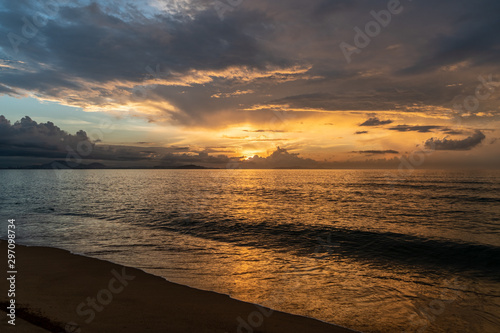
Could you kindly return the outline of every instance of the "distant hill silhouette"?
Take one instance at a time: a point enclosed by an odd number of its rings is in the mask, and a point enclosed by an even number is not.
[[[57,160],[52,162],[44,164],[38,165],[33,165],[15,168],[9,168],[12,169],[103,169],[108,168],[104,164],[98,163],[83,164],[83,163],[70,162],[59,160]]]
[[[96,163],[96,162],[88,164],[72,162],[69,162],[61,160],[57,160],[52,162],[44,164],[37,165],[33,165],[18,167],[10,167],[5,169],[213,169],[215,168],[206,167],[192,164],[188,165],[172,166],[163,166],[147,167],[143,166],[131,167],[109,167],[101,163]]]
[[[190,164],[190,165],[172,166],[156,166],[155,169],[213,169],[215,168],[211,168],[197,165]]]

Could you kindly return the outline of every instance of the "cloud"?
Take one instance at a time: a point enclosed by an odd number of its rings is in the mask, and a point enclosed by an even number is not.
[[[444,126],[434,125],[396,125],[398,126],[386,128],[389,130],[401,132],[411,132],[428,133],[434,131],[432,130],[437,130],[443,133],[451,135],[459,135],[464,134],[464,131]]]
[[[391,120],[380,120],[376,117],[371,117],[373,118],[370,118],[358,126],[379,126],[393,123],[393,121]]]
[[[435,129],[440,129],[444,128],[442,126],[432,125],[428,125],[422,126],[418,125],[414,126],[404,125],[396,125],[398,126],[387,128],[390,130],[402,132],[406,132],[413,131],[423,133],[427,133]]]
[[[416,62],[404,69],[403,73],[410,73],[414,74],[435,71],[439,69],[444,69],[452,71],[459,69],[465,64],[466,67],[472,67],[496,64],[500,53],[498,46],[500,45],[500,37],[497,32],[500,28],[500,22],[495,14],[496,12],[500,11],[500,2],[493,0],[481,0],[481,8],[461,1],[459,5],[464,9],[459,18],[455,18],[449,26],[453,29],[451,32],[438,34],[432,37],[428,43],[428,49],[431,51],[427,54],[422,54]]]
[[[27,163],[36,164],[38,158],[67,159],[73,162],[83,160],[116,161],[126,162],[137,161],[153,161],[169,154],[176,154],[190,152],[188,147],[153,147],[110,145],[100,144],[92,141],[82,129],[71,135],[51,122],[39,123],[26,116],[13,124],[1,114],[0,116],[0,156],[21,157],[29,159]]]
[[[143,147],[148,142],[137,142],[138,146],[109,145],[91,142],[86,133],[81,130],[74,134],[70,134],[62,130],[51,122],[43,123],[38,123],[27,116],[13,124],[1,114],[0,119],[0,156],[7,157],[21,157],[25,159],[25,165],[33,165],[41,163],[47,163],[47,159],[65,159],[73,163],[87,160],[100,162],[108,166],[110,165],[123,167],[136,165],[145,167],[164,166],[179,166],[189,164],[193,164],[223,168],[236,162],[240,168],[282,168],[291,167],[307,168],[319,165],[315,160],[300,158],[298,154],[290,153],[285,149],[279,147],[268,157],[253,156],[247,160],[242,160],[242,157],[232,157],[222,154],[213,154],[221,148],[208,148],[201,150],[193,150],[188,147],[173,146],[169,147]],[[254,141],[276,141],[272,139],[257,139]]]
[[[256,155],[245,160],[242,165],[245,168],[309,168],[313,168],[318,166],[322,164],[314,160],[300,157],[295,153],[290,153],[285,149],[278,146],[274,152],[267,157],[263,158]]]
[[[191,164],[220,168],[266,169],[283,168],[396,168],[400,163],[397,150],[359,150],[351,152],[359,155],[347,161],[328,162],[305,158],[287,148],[278,147],[267,157],[255,155],[250,157],[242,156],[238,147],[232,146],[193,147],[183,146],[156,147],[147,142],[136,142],[136,146],[110,145],[90,141],[85,132],[80,130],[73,134],[62,130],[51,122],[39,123],[26,116],[19,121],[12,123],[3,116],[0,117],[0,167],[12,167],[50,164],[55,160],[75,163],[75,153],[80,155],[81,163],[88,164],[97,162],[109,167],[132,167],[139,168],[176,167]],[[429,149],[442,150],[468,150],[480,144],[486,137],[479,129],[467,138],[461,140],[439,139],[433,138],[426,141],[425,147]],[[430,156],[427,165],[438,166],[463,165],[454,160],[450,160],[440,154]],[[493,162],[473,158],[465,162],[475,166]],[[85,147],[84,155],[79,147]],[[379,160],[369,156],[381,157]],[[390,155],[385,159],[384,155]]]
[[[210,97],[215,98],[227,98],[240,95],[251,94],[255,92],[252,90],[244,90],[246,91],[237,90],[237,91],[230,93],[220,93],[214,94]]]
[[[367,131],[357,131],[353,134],[358,135],[362,134],[366,134],[369,132]]]
[[[58,158],[65,157],[69,151],[73,151],[79,149],[90,149],[93,145],[85,132],[81,130],[73,135],[62,130],[51,122],[43,123],[37,123],[27,116],[18,121],[13,124],[2,115],[0,115],[0,156],[18,156],[49,157]]]
[[[269,132],[272,133],[281,133],[288,132],[284,130],[280,130],[264,129],[259,129],[257,130],[243,130],[244,132],[255,133],[265,133]]]
[[[353,151],[353,153],[366,154],[386,154],[399,154],[399,152],[394,150],[366,150],[362,151]]]
[[[48,18],[47,22],[32,39],[19,45],[19,52],[15,53],[8,38],[0,38],[0,50],[6,53],[1,59],[19,57],[24,63],[14,68],[2,66],[0,94],[5,93],[22,95],[29,92],[40,98],[83,108],[87,111],[111,111],[122,110],[131,111],[151,117],[168,118],[182,122],[185,117],[171,113],[182,113],[202,123],[197,111],[212,97],[234,97],[243,98],[252,93],[252,89],[239,89],[231,93],[217,95],[218,91],[225,90],[236,82],[252,82],[258,80],[291,80],[309,70],[303,63],[272,52],[254,37],[255,21],[264,24],[269,21],[265,13],[257,11],[231,11],[222,21],[212,6],[203,6],[193,2],[182,15],[159,11],[149,14],[151,10],[145,2],[120,4],[112,2],[94,2],[89,5],[83,0],[59,7],[57,14]],[[25,7],[9,3],[3,4],[0,13],[0,33],[5,36],[11,31],[21,36],[22,17],[31,18],[40,8],[36,1],[27,1]],[[225,98],[212,102],[216,106],[214,112],[224,110]],[[191,107],[183,101],[187,87],[193,87],[188,91]],[[204,98],[193,98],[202,91]],[[210,113],[212,108],[206,107],[204,112]],[[209,89],[202,87],[207,84],[211,85]]]
[[[364,81],[352,73],[341,73],[332,78],[312,76],[309,78],[305,76],[302,77],[303,81],[297,81],[295,85],[300,85],[300,90],[302,93],[293,94],[282,98],[274,99],[261,105],[271,108],[280,107],[295,110],[305,110],[321,112],[350,111],[354,110],[371,111],[399,110],[406,111],[406,107],[402,106],[409,100],[416,100],[420,98],[419,93],[399,91],[395,88],[386,88],[374,87],[366,88],[373,90],[369,93],[356,91],[356,88],[351,86],[353,80]],[[311,88],[303,86],[306,82],[312,83],[316,81],[319,86],[335,85],[337,93],[323,93],[313,92],[305,94],[302,92]],[[293,86],[286,92],[289,94],[294,91]],[[393,83],[387,82],[383,83],[387,85],[392,85]],[[314,71],[314,66],[310,71]],[[350,91],[345,88],[348,86]],[[342,79],[344,83],[342,87]]]
[[[342,12],[348,9],[356,8],[356,1],[348,0],[322,0],[315,9],[313,13],[322,18],[327,17],[332,14]]]
[[[441,131],[446,134],[453,135],[460,135],[464,134],[464,131],[460,130],[453,129],[447,128],[443,128]]]
[[[445,138],[441,139],[434,138],[428,139],[425,143],[425,147],[430,149],[437,150],[469,150],[475,147],[481,143],[486,137],[480,130],[476,130],[474,134],[464,139],[460,140],[454,140]]]
[[[11,95],[16,95],[16,92],[10,88],[4,85],[0,84],[0,95],[4,94]]]
[[[35,0],[18,1],[4,1],[0,6],[0,57],[0,94],[34,97],[82,108],[86,111],[124,112],[153,121],[166,121],[176,125],[213,128],[220,125],[262,122],[273,110],[306,111],[304,117],[319,112],[354,111],[390,111],[427,113],[431,116],[441,116],[453,108],[454,100],[473,94],[478,83],[478,73],[497,73],[500,48],[499,22],[496,14],[500,6],[497,0],[479,0],[475,2],[463,0],[424,1],[406,6],[404,11],[365,48],[353,56],[349,67],[339,46],[341,42],[353,43],[355,35],[353,28],[372,20],[370,10],[381,10],[373,2],[348,0],[274,1],[259,0],[245,1],[219,19],[212,0],[154,1],[138,1],[84,0],[67,2],[40,27],[36,35],[19,45],[19,52],[14,52],[7,33],[15,33],[22,37],[23,17],[30,18],[43,10],[43,3]],[[498,114],[498,95],[481,102],[477,112]],[[387,120],[381,120],[376,126],[389,124]]]

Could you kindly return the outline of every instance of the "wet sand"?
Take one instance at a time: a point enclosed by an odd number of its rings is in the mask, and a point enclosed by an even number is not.
[[[8,317],[3,313],[0,325],[2,332],[107,332],[133,333],[146,332],[211,332],[264,333],[316,332],[345,333],[354,331],[313,319],[271,310],[257,305],[236,300],[226,295],[200,290],[177,284],[139,270],[53,248],[41,247],[29,247],[16,245],[16,327],[7,323]],[[5,312],[9,299],[7,295],[8,281],[2,278],[0,297],[1,310]],[[4,254],[3,272],[7,272],[7,241],[0,241],[0,253]]]

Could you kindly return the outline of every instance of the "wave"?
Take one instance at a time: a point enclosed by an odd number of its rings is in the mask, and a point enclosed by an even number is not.
[[[331,257],[345,257],[376,264],[394,266],[394,264],[429,269],[457,271],[485,275],[500,280],[500,247],[479,244],[465,243],[449,240],[433,239],[397,233],[354,230],[325,225],[281,224],[261,222],[253,223],[246,221],[227,219],[209,219],[195,214],[187,218],[183,217],[152,221],[152,227],[233,244],[243,246],[250,246],[283,251],[291,251],[300,255],[315,255]]]

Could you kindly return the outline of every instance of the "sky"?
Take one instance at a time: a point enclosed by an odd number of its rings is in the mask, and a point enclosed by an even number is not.
[[[70,1],[0,0],[0,116],[0,167],[31,165],[71,159],[82,163],[99,162],[109,166],[169,166],[192,164],[223,168],[354,167],[379,168],[409,166],[419,168],[477,167],[500,168],[500,26],[498,1],[362,0],[208,0]]]

